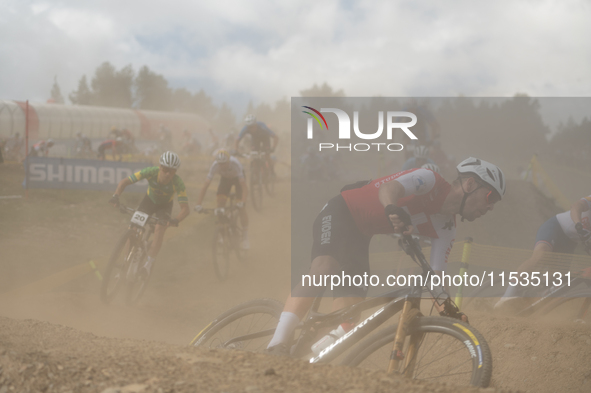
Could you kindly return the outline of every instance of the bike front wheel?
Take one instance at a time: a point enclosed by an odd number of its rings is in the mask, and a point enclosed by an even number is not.
[[[189,345],[213,348],[237,349],[251,351],[259,351],[266,348],[272,337],[283,309],[283,303],[270,299],[257,299],[238,305],[222,314],[196,336]]]
[[[467,386],[487,387],[490,382],[492,371],[492,357],[488,345],[480,333],[471,326],[452,318],[442,317],[418,317],[412,323],[404,348],[406,358],[401,361],[399,372],[408,375],[414,379],[434,381]],[[393,325],[378,332],[363,341],[355,347],[342,363],[351,366],[359,366],[365,368],[387,370],[396,332],[397,325]],[[410,341],[417,343],[417,348],[409,362],[408,346]]]
[[[570,322],[591,323],[591,313],[588,311],[591,306],[591,289],[584,289],[576,290],[566,294],[565,297],[561,297],[554,299],[541,310],[541,313],[547,318],[554,320],[564,320]]]
[[[149,281],[150,275],[141,275],[140,270],[144,265],[147,258],[147,250],[149,246],[145,249],[142,249],[137,243],[136,246],[132,248],[130,256],[131,262],[127,271],[127,275],[126,282],[127,280],[126,293],[126,304],[129,306],[136,305],[145,292],[147,285]]]
[[[120,239],[117,243],[110,257],[108,264],[104,273],[100,291],[101,299],[104,303],[109,304],[118,292],[125,280],[125,276],[129,262],[131,231],[127,231]]]
[[[219,280],[222,281],[226,280],[228,275],[230,259],[230,239],[227,233],[227,229],[223,227],[219,226],[215,228],[212,246],[212,256],[215,273]]]

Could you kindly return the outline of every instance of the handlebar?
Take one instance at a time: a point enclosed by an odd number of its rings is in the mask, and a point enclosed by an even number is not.
[[[147,224],[156,225],[160,225],[167,226],[171,218],[169,217],[167,213],[168,218],[166,219],[160,219],[154,216],[149,216]],[[119,204],[119,211],[124,214],[127,213],[132,215],[138,210],[129,207],[122,204]]]

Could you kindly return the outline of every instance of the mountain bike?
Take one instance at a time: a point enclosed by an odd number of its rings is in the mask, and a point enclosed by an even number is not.
[[[203,213],[214,213],[217,221],[216,222],[212,244],[212,256],[214,268],[216,275],[221,282],[227,279],[230,261],[230,256],[233,252],[240,261],[246,260],[247,251],[241,248],[241,241],[243,237],[243,232],[239,222],[239,209],[234,202],[235,194],[229,196],[229,207],[211,209],[207,208],[200,211]]]
[[[258,151],[250,151],[250,180],[249,184],[252,202],[255,210],[259,211],[262,209],[263,193],[264,188],[269,196],[274,196],[275,180],[275,175],[267,159],[267,153]]]
[[[151,242],[150,238],[154,232],[156,224],[167,225],[168,220],[163,220],[120,204],[119,208],[122,213],[128,213],[132,215],[129,227],[125,234],[120,238],[111,255],[103,277],[101,288],[101,298],[104,303],[110,303],[121,288],[125,286],[125,300],[128,305],[136,304],[143,294],[149,281],[151,274],[144,276],[139,273],[147,258]]]
[[[482,336],[475,328],[460,320],[462,315],[444,288],[427,286],[429,276],[434,274],[416,241],[409,237],[404,237],[402,241],[405,250],[422,269],[422,283],[388,292],[379,297],[365,300],[352,306],[327,314],[318,313],[321,298],[316,298],[308,315],[298,326],[299,333],[291,346],[291,357],[309,359],[309,363],[325,363],[340,359],[340,364],[386,370],[390,373],[398,373],[410,378],[440,381],[450,383],[485,387],[489,384],[492,373],[492,358],[488,345]],[[280,302],[269,299],[257,299],[237,306],[222,314],[197,334],[190,344],[196,346],[260,351],[266,348],[275,331],[283,306]],[[350,331],[316,355],[311,353],[311,345],[325,332],[344,322],[358,320],[361,312],[380,307],[368,317],[355,325]],[[440,316],[425,316],[419,311],[423,292],[430,292],[432,311],[436,306],[440,311]],[[369,336],[368,335],[401,311],[398,324],[386,327]]]
[[[591,315],[588,311],[591,305],[591,267],[575,274],[570,282],[565,281],[560,285],[544,286],[544,285],[524,287],[520,301],[514,302],[511,306],[514,315],[525,317],[534,315],[579,322],[591,323]],[[505,293],[506,288],[489,280],[473,291],[466,300],[466,307],[476,303],[478,299],[489,298],[495,301]],[[477,307],[482,306],[483,301],[479,301]]]

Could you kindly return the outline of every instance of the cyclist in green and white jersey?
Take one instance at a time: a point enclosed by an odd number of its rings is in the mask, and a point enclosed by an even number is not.
[[[186,218],[190,212],[184,181],[175,173],[180,166],[180,159],[175,153],[168,151],[160,156],[159,166],[145,168],[122,180],[119,184],[109,203],[115,206],[119,206],[119,197],[126,187],[143,179],[147,180],[149,184],[147,193],[141,202],[137,210],[164,220],[168,220],[167,225],[156,224],[153,241],[148,252],[148,257],[141,274],[149,275],[153,263],[161,247],[165,231],[170,226],[178,226],[179,222]],[[177,194],[177,199],[181,209],[176,218],[169,219],[172,212],[174,194]]]

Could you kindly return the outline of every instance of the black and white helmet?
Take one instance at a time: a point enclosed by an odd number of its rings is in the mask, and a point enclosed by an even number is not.
[[[503,173],[500,168],[493,164],[477,158],[471,157],[461,162],[457,167],[458,173],[460,174],[474,174],[480,178],[485,183],[497,191],[501,199],[504,195],[506,190],[506,181]]]
[[[250,114],[246,116],[245,120],[245,124],[248,126],[252,125],[256,123],[256,116],[252,114]]]
[[[165,167],[175,169],[175,170],[179,168],[181,163],[179,158],[177,154],[171,151],[165,151],[161,156],[159,161],[160,165],[164,166]]]
[[[433,172],[440,173],[440,169],[438,165],[430,163],[427,163],[423,165],[422,164],[421,168],[426,169],[432,170]]]

